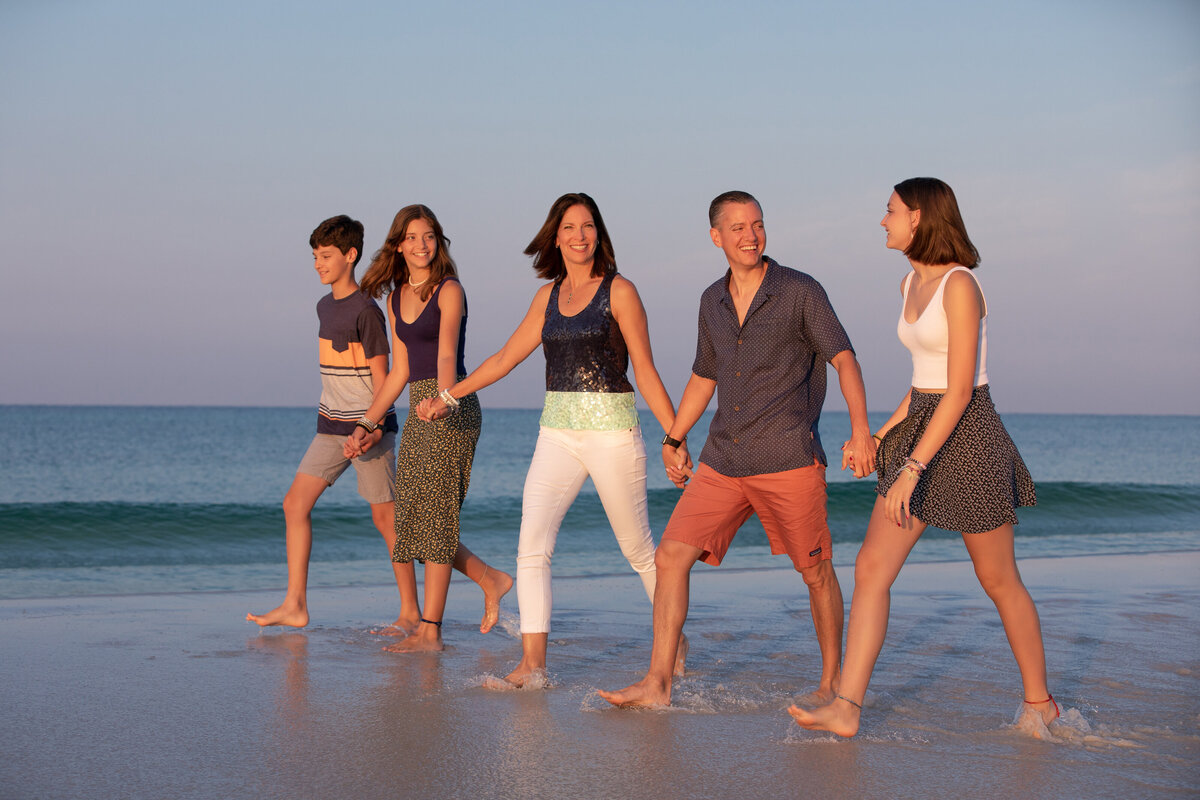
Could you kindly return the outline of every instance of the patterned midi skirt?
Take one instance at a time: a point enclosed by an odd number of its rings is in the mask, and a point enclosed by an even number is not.
[[[392,555],[393,562],[407,563],[414,559],[440,564],[451,564],[458,550],[460,532],[459,513],[468,489],[476,444],[481,430],[482,416],[479,403],[474,393],[461,398],[458,412],[431,423],[420,420],[416,414],[416,407],[422,400],[438,395],[437,378],[414,381],[409,386],[409,414],[402,431],[396,464],[395,519],[396,540]]]
[[[911,513],[920,521],[939,528],[966,533],[988,532],[1006,523],[1018,523],[1015,508],[1036,505],[1036,491],[1029,472],[994,407],[987,384],[974,388],[972,397],[956,427],[921,475],[911,498]],[[887,432],[877,451],[877,494],[884,496],[900,474],[900,470],[925,430],[942,395],[921,392],[913,388],[906,418]]]

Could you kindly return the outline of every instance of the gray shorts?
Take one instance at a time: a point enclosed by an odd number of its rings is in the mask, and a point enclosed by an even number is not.
[[[352,462],[356,468],[359,494],[370,504],[394,502],[393,488],[394,476],[394,452],[395,434],[389,432],[373,447],[361,456],[352,460],[345,457],[343,451],[345,436],[317,433],[302,459],[296,472],[321,478],[332,485]]]

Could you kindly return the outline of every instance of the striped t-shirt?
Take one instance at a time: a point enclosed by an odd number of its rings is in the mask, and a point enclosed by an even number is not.
[[[375,301],[358,291],[344,298],[336,299],[330,293],[317,302],[319,325],[319,359],[322,387],[318,416],[317,433],[347,435],[354,431],[355,423],[370,406],[374,393],[368,360],[389,351],[385,318]],[[389,409],[384,422],[386,432],[398,430],[394,409]]]

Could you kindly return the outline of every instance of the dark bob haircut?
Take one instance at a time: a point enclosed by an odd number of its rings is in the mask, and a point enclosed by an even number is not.
[[[567,211],[578,204],[584,206],[591,215],[596,228],[597,240],[591,275],[597,277],[617,270],[613,246],[596,202],[587,194],[578,192],[561,195],[553,204],[542,227],[524,251],[526,255],[533,257],[533,267],[538,277],[547,280],[558,280],[565,276],[566,272],[561,253],[556,246],[558,230]]]
[[[911,261],[928,265],[958,264],[974,269],[981,260],[978,251],[968,237],[954,192],[948,184],[935,178],[919,177],[906,180],[894,186],[895,193],[909,209],[920,210],[920,218],[912,240],[904,253]]]

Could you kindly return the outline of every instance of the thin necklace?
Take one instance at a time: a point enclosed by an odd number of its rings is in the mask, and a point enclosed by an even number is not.
[[[418,288],[428,282],[430,277],[431,276],[427,275],[426,279],[420,282],[413,282],[410,274],[408,281],[409,285],[414,288]]]

